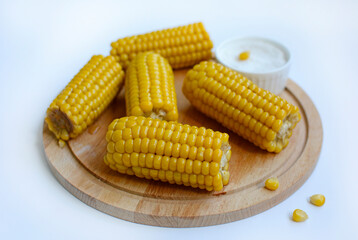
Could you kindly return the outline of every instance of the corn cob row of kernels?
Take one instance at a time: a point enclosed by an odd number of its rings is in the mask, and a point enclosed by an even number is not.
[[[167,60],[158,54],[151,52],[144,53],[139,53],[131,63],[126,72],[126,77],[125,84],[126,88],[125,95],[127,116],[143,116],[168,120],[172,121],[176,121],[178,117],[177,101],[174,83],[174,74]]]
[[[128,168],[133,167],[138,167],[159,170],[171,171],[175,172],[191,174],[197,174],[216,176],[220,172],[221,168],[220,163],[195,160],[188,159],[163,155],[156,153],[145,153],[141,152],[121,153],[117,152],[115,148],[112,154],[108,154],[107,159],[108,163],[113,164],[117,164],[122,165]],[[108,150],[109,153],[112,150]]]
[[[129,65],[130,61],[132,61],[138,53],[142,52],[151,51],[158,53],[164,57],[167,58],[170,64],[174,69],[193,66],[201,61],[211,59],[212,55],[211,51],[213,44],[202,23],[195,23],[184,26],[138,35],[122,38],[111,44],[112,48],[110,54],[115,57],[118,62],[126,69]]]
[[[140,178],[145,178],[149,180],[153,180],[165,182],[172,184],[188,186],[195,188],[206,189],[207,191],[211,191],[215,190],[218,191],[222,189],[222,181],[227,185],[229,177],[226,172],[222,175],[217,175],[214,177],[210,175],[192,174],[183,173],[175,172],[168,170],[158,170],[139,167],[132,167],[132,168],[117,164],[115,165],[109,164],[109,167],[113,170],[117,171],[120,173],[130,175],[134,175]],[[225,174],[225,179],[223,178]]]
[[[293,129],[301,118],[298,107],[294,106],[280,97],[273,94],[266,90],[260,88],[244,77],[236,72],[218,63],[204,61],[197,65],[191,70],[187,74],[184,80],[183,89],[184,94],[195,107],[208,116],[216,120],[239,135],[265,150],[278,153],[287,146]]]
[[[66,141],[77,136],[85,130],[104,110],[114,98],[123,85],[124,79],[124,73],[121,67],[112,56],[104,57],[100,54],[92,57],[89,61],[79,72],[64,89],[53,101],[47,111],[47,115],[45,119],[48,125],[50,131],[54,133],[57,138]]]
[[[107,143],[107,153],[104,160],[105,163],[118,172],[156,180],[169,181],[170,183],[183,184],[188,186],[204,188],[209,191],[214,190],[218,191],[229,182],[228,162],[231,156],[231,152],[228,140],[228,134],[213,131],[213,130],[200,127],[185,125],[179,123],[149,118],[132,116],[114,120],[109,126],[106,136]]]

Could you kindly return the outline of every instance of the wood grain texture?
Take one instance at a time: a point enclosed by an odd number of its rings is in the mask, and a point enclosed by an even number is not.
[[[313,103],[302,89],[290,80],[281,96],[299,107],[302,115],[302,120],[295,128],[288,147],[278,154],[269,153],[258,148],[205,116],[192,107],[182,94],[181,89],[186,70],[175,71],[176,86],[179,114],[179,122],[192,125],[203,126],[216,130],[229,133],[232,150],[232,156],[229,169],[231,176],[229,183],[220,194],[198,189],[142,179],[117,173],[106,166],[103,161],[106,148],[105,134],[109,123],[114,119],[125,115],[124,95],[123,91],[110,106],[90,128],[62,149],[57,145],[57,141],[44,124],[43,133],[43,143],[48,162],[52,171],[62,185],[75,196],[87,204],[99,210],[119,218],[133,222],[151,225],[171,227],[188,227],[205,226],[225,223],[234,221],[252,216],[268,209],[283,201],[300,187],[310,175],[316,165],[321,148],[323,135],[320,117]],[[271,176],[279,177],[280,187],[275,191],[270,191],[264,188],[264,181]]]

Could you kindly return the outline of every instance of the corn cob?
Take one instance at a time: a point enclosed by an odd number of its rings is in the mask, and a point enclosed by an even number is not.
[[[187,74],[184,80],[183,89],[183,93],[187,98],[195,107],[208,116],[218,121],[229,129],[263,149],[272,152],[279,152],[286,147],[292,134],[292,131],[301,118],[298,107],[289,103],[284,99],[258,87],[249,80],[238,73],[218,63],[204,61],[197,65],[191,70]]]
[[[65,88],[53,101],[47,111],[46,121],[50,130],[54,133],[57,138],[61,140],[66,141],[77,136],[81,133],[98,117],[114,98],[123,85],[124,79],[124,73],[120,65],[112,56],[104,57],[100,54],[92,57],[89,61],[70,82]]]
[[[135,58],[136,55],[141,52],[152,51],[158,53],[164,57],[167,58],[170,64],[174,69],[192,66],[201,61],[211,59],[212,55],[211,50],[213,46],[209,36],[202,23],[195,23],[189,25],[163,30],[153,32],[145,34],[122,38],[111,44],[112,48],[110,54],[116,58],[125,69],[128,67],[130,61]]]
[[[153,118],[164,119],[170,121],[176,121],[178,118],[178,113],[176,96],[174,84],[174,75],[172,70],[166,59],[155,53],[149,52],[138,54],[128,67],[126,72],[125,87],[126,112],[128,116],[144,116]]]
[[[225,133],[215,132],[213,130],[200,127],[185,125],[175,122],[168,122],[163,120],[141,117],[132,116],[119,119],[115,119],[109,126],[106,136],[107,143],[107,152],[104,158],[104,163],[114,170],[124,174],[133,175],[142,178],[157,180],[174,184],[196,187],[210,191],[214,190],[218,191],[222,189],[223,185],[227,185],[229,180],[229,173],[228,169],[231,152],[228,140],[229,136]]]

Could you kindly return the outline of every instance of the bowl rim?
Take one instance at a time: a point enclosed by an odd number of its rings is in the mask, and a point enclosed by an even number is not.
[[[244,74],[251,74],[262,75],[276,73],[281,71],[287,68],[291,65],[292,59],[292,55],[290,51],[286,46],[279,42],[275,40],[269,38],[257,36],[252,36],[248,35],[250,36],[238,36],[227,39],[220,43],[218,47],[215,50],[215,56],[218,61],[225,66]],[[263,40],[272,44],[284,51],[285,54],[287,58],[286,63],[282,66],[278,68],[275,68],[271,70],[263,72],[245,71],[240,70],[239,68],[235,67],[228,63],[225,63],[222,59],[219,53],[222,48],[227,44],[235,41],[242,40],[244,39],[248,39]]]

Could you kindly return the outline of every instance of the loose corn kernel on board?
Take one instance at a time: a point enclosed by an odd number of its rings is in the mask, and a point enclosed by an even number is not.
[[[134,176],[123,175],[107,167],[102,160],[106,150],[106,144],[105,135],[109,124],[112,120],[126,115],[124,91],[118,96],[93,125],[75,139],[69,141],[68,145],[63,148],[59,147],[55,138],[50,132],[45,123],[43,131],[43,142],[48,162],[53,173],[64,187],[83,202],[99,210],[116,217],[133,222],[151,225],[170,227],[189,227],[215,225],[234,221],[252,216],[268,209],[283,201],[300,187],[310,175],[316,164],[320,153],[323,133],[320,117],[313,103],[303,90],[291,80],[288,81],[287,89],[280,95],[301,109],[302,119],[295,129],[288,145],[283,151],[277,154],[264,151],[225,128],[215,121],[207,117],[195,109],[184,96],[181,90],[185,74],[188,70],[175,70],[175,84],[178,102],[179,122],[199,126],[203,126],[229,134],[232,153],[229,169],[231,174],[229,183],[221,192],[213,192],[138,178]],[[271,176],[279,177],[280,187],[275,191],[270,191],[264,188],[264,181]]]

